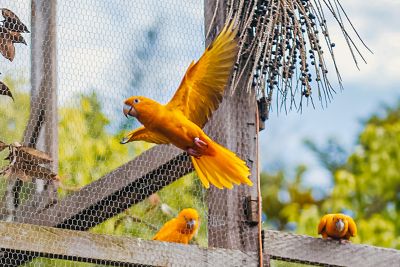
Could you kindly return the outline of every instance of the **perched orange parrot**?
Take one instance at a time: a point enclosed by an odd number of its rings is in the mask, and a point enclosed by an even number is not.
[[[321,234],[323,238],[329,238],[338,240],[346,242],[350,239],[350,236],[355,237],[357,233],[356,225],[353,219],[349,216],[342,214],[327,214],[322,217],[318,226],[318,234]]]
[[[179,243],[188,244],[193,237],[196,233],[200,224],[198,212],[195,209],[189,208],[182,210],[177,216],[176,218],[172,219],[164,224],[157,234],[153,238],[153,240],[157,240],[162,241]]]
[[[219,35],[205,51],[202,56],[196,63],[192,62],[187,70],[179,87],[169,104],[163,105],[146,97],[138,96],[133,96],[125,100],[123,111],[126,116],[136,117],[143,125],[129,133],[120,143],[126,143],[140,140],[160,144],[172,144],[186,151],[190,155],[195,169],[203,185],[207,188],[212,184],[220,189],[227,188],[232,189],[234,184],[238,185],[243,183],[252,186],[252,181],[247,177],[251,174],[246,163],[229,150],[218,144],[205,134],[202,129],[214,110],[215,111],[222,100],[223,94],[225,88],[237,55],[237,30],[233,30],[233,23],[228,26],[225,26]]]

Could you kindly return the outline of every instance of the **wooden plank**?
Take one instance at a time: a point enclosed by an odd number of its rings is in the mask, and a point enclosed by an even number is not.
[[[400,266],[400,251],[398,250],[372,246],[355,244],[341,244],[337,241],[325,240],[318,238],[314,238],[309,236],[299,235],[277,231],[268,230],[265,235],[264,246],[264,255],[269,256],[273,259],[277,259],[282,260],[301,263],[322,265],[359,267],[376,266]]]
[[[208,223],[208,230],[209,246],[234,249],[245,251],[257,252],[261,249],[258,242],[259,236],[258,234],[257,215],[255,223],[249,221],[246,213],[250,210],[246,208],[247,203],[245,199],[250,198],[257,202],[258,195],[257,188],[258,181],[257,174],[257,125],[256,121],[257,105],[256,99],[254,91],[246,92],[239,87],[247,81],[243,80],[239,86],[235,94],[231,95],[231,91],[227,88],[222,104],[207,125],[205,130],[214,140],[237,153],[238,156],[245,160],[250,168],[252,173],[250,178],[253,182],[255,186],[251,187],[244,185],[236,187],[232,190],[221,190],[214,188],[209,189],[207,197],[209,210]],[[208,45],[223,27],[225,23],[225,1],[205,0],[205,32],[207,33],[211,23],[210,33],[206,41]],[[258,205],[252,210],[258,215]],[[216,4],[219,4],[216,10]]]
[[[17,214],[16,221],[26,223],[63,228],[79,230],[86,230],[125,210],[132,205],[137,203],[181,177],[193,171],[191,163],[186,153],[170,145],[161,145],[144,152],[133,160],[118,168],[101,178],[40,212],[34,213],[27,212],[23,209],[18,209]]]
[[[123,211],[132,205],[144,200],[150,195],[168,185],[183,176],[193,171],[191,163],[187,154],[176,148],[170,145],[160,145],[146,151],[131,161],[113,171],[78,191],[55,203],[39,210],[35,207],[22,205],[16,212],[16,216],[15,221],[25,223],[56,227],[84,231],[99,224]],[[28,254],[23,252],[13,255],[13,259],[11,263],[6,262],[10,259],[8,251],[3,251],[0,257],[0,263],[7,264],[3,266],[18,266],[33,259],[36,255]]]
[[[39,257],[46,257],[68,259],[79,261],[107,264],[124,263],[124,266],[131,266],[138,264],[157,266],[257,266],[258,259],[256,254],[246,253],[237,250],[217,249],[207,249],[196,246],[145,240],[127,237],[104,235],[39,226],[24,224],[0,222],[0,247],[9,255],[21,252]]]

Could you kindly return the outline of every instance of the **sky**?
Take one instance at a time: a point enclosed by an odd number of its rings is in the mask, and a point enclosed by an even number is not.
[[[306,183],[322,188],[330,187],[330,176],[319,164],[318,160],[314,156],[303,144],[303,139],[310,139],[319,144],[324,144],[328,138],[333,138],[343,145],[350,154],[355,148],[355,144],[358,135],[362,129],[362,121],[374,113],[382,110],[384,104],[392,105],[400,99],[400,12],[400,1],[394,0],[373,1],[369,0],[340,1],[363,39],[372,50],[374,54],[362,49],[368,64],[359,63],[359,71],[352,62],[350,54],[345,46],[344,40],[333,23],[329,26],[331,35],[336,44],[335,49],[336,58],[343,78],[344,90],[338,92],[326,109],[321,109],[318,105],[315,110],[311,107],[305,108],[301,114],[294,111],[288,114],[272,111],[270,118],[266,123],[267,129],[261,132],[260,141],[262,165],[263,170],[273,171],[285,166],[291,174],[298,164],[307,164]],[[331,71],[331,81],[335,79]]]
[[[95,91],[100,97],[104,107],[103,111],[114,123],[111,129],[122,119],[120,109],[122,100],[131,95],[144,94],[166,103],[180,82],[183,74],[192,60],[198,59],[204,49],[203,2],[198,0],[137,0],[133,1],[85,0],[59,0],[57,11],[57,41],[58,101],[61,106],[76,106],[79,94]],[[324,144],[328,138],[334,138],[345,147],[350,154],[354,149],[357,136],[362,129],[362,120],[381,109],[383,104],[394,104],[399,98],[400,70],[400,0],[349,0],[341,2],[362,37],[375,54],[371,54],[366,50],[362,50],[369,64],[359,63],[360,71],[355,67],[337,26],[330,20],[330,35],[336,44],[335,51],[338,64],[343,78],[344,90],[337,93],[327,108],[322,109],[317,105],[314,110],[311,106],[303,108],[302,114],[295,111],[285,114],[272,110],[265,130],[260,134],[261,170],[274,171],[280,168],[286,168],[290,174],[298,164],[307,164],[306,182],[318,188],[325,188],[330,186],[330,176],[319,164],[316,158],[303,146],[303,140],[308,138],[319,144]],[[29,80],[30,53],[29,49],[30,41],[29,34],[24,34],[29,46],[17,45],[17,55],[13,63],[0,59],[3,75],[11,74]],[[15,11],[29,26],[29,0],[0,0],[0,7],[6,6]],[[330,80],[335,81],[332,70]],[[338,89],[337,83],[332,84]]]

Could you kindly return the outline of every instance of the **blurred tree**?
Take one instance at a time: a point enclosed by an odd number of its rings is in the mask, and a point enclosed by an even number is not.
[[[2,96],[0,99],[0,140],[7,144],[15,142],[21,142],[26,124],[28,120],[30,103],[28,93],[22,92],[16,89],[26,85],[26,79],[21,77],[17,78],[6,75],[2,80],[11,90],[15,100],[14,103],[11,98]],[[0,206],[1,209],[6,208],[4,194],[6,190],[7,184],[5,179],[1,178],[0,181],[0,197],[3,202]],[[3,150],[0,154],[0,168],[9,163],[5,159],[8,153],[8,150]],[[20,196],[23,200],[26,195],[24,190]],[[6,212],[3,209],[1,213]]]
[[[108,119],[101,111],[101,106],[95,93],[89,95],[82,95],[80,98],[80,104],[78,108],[74,107],[65,107],[60,109],[59,132],[59,174],[63,179],[63,183],[68,187],[82,187],[99,178],[115,168],[127,162],[133,156],[129,156],[128,147],[120,145],[118,136],[114,136],[106,132],[106,127],[109,123]],[[64,196],[68,192],[63,189],[59,189],[60,196]],[[137,147],[136,152],[142,148]]]
[[[107,133],[106,129],[109,122],[107,118],[102,112],[102,108],[96,95],[92,93],[91,95],[81,95],[79,107],[65,107],[60,110],[59,135],[59,174],[63,179],[63,183],[66,188],[82,187],[101,177],[107,173],[125,163],[153,145],[143,142],[136,142],[129,145],[121,145],[119,141],[124,131],[114,135]],[[164,207],[171,207],[174,213],[189,206],[195,208],[201,213],[201,218],[205,218],[205,208],[203,198],[202,187],[193,175],[189,175],[168,186],[156,194],[151,199],[147,199],[124,212],[95,227],[92,231],[99,233],[126,235],[150,239],[162,225],[165,222],[176,215],[163,212]],[[206,234],[205,224],[202,225],[197,241],[202,244],[206,244],[205,238]],[[59,187],[59,192],[61,197],[68,194],[68,190]]]
[[[303,182],[304,166],[298,169],[295,179],[286,179],[282,171],[275,174],[262,173],[262,184],[263,206],[267,219],[267,226],[279,229],[293,230],[298,233],[317,236],[316,226],[322,214],[340,212],[348,214],[354,217],[359,229],[358,237],[354,240],[355,242],[400,249],[400,124],[400,102],[397,107],[387,110],[383,116],[374,115],[365,122],[365,126],[359,137],[355,151],[343,162],[345,151],[335,141],[328,141],[327,145],[319,147],[310,142],[307,143],[308,147],[315,152],[324,167],[332,173],[334,188],[318,201],[313,198],[311,186],[305,186]]]
[[[306,166],[299,166],[296,170],[295,179],[286,179],[283,171],[273,174],[261,173],[261,185],[263,210],[267,217],[267,226],[276,229],[293,231],[305,226],[299,222],[306,220],[310,216],[306,214],[310,212],[314,213],[315,207],[319,208],[322,202],[314,198],[312,194],[312,188],[303,185],[303,175],[306,170]]]
[[[62,182],[65,187],[60,187],[58,191],[61,198],[70,193],[98,179],[107,173],[130,160],[153,145],[143,142],[136,142],[129,145],[121,145],[119,141],[124,133],[120,131],[116,134],[109,133],[106,129],[109,123],[108,119],[102,111],[102,106],[96,94],[92,93],[88,95],[81,95],[78,107],[61,107],[59,111],[59,175],[63,178]],[[207,246],[206,207],[204,199],[204,190],[195,174],[190,174],[166,187],[150,198],[130,208],[125,212],[116,216],[97,226],[91,232],[125,235],[150,239],[164,223],[173,217],[183,208],[192,207],[199,211],[203,222],[200,228],[198,236],[194,239],[194,243]],[[29,94],[18,91],[13,88],[23,81],[5,80],[12,90],[16,100],[15,105],[10,98],[0,98],[0,116],[1,140],[7,143],[21,140],[22,136],[29,114]],[[54,260],[40,258],[26,264],[26,266],[34,266],[39,263],[43,266],[54,266]],[[5,187],[4,179],[0,179],[0,193],[4,192]],[[93,266],[89,264],[80,264],[74,262],[74,266]],[[4,158],[5,154],[0,154]]]
[[[331,138],[327,140],[326,144],[319,146],[310,139],[306,139],[304,142],[307,148],[311,150],[317,157],[321,165],[332,173],[343,166],[347,160],[348,154],[343,147],[339,144],[337,140]]]
[[[29,108],[30,104],[29,99],[29,94],[16,90],[16,88],[21,88],[26,84],[26,80],[22,78],[15,79],[9,76],[5,76],[2,80],[11,90],[15,100],[14,103],[11,98],[2,96],[0,99],[0,117],[2,118],[0,121],[0,140],[6,143],[9,143],[22,140],[23,132],[29,116]]]

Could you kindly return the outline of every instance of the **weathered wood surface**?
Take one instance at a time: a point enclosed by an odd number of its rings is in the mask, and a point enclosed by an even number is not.
[[[294,262],[321,265],[361,267],[378,267],[380,266],[385,267],[400,266],[400,252],[399,250],[356,244],[341,244],[337,241],[325,240],[308,236],[299,235],[277,231],[270,231],[266,231],[264,243],[264,254],[270,256],[272,259],[285,260]]]
[[[91,233],[24,224],[14,223],[0,222],[0,248],[10,255],[19,251],[39,257],[45,257],[69,259],[80,261],[107,264],[120,263],[124,263],[124,266],[139,264],[157,266],[257,266],[258,262],[256,253],[246,253],[236,250],[205,248],[201,248],[194,245],[185,245],[155,241],[151,241],[133,238],[95,234]]]
[[[257,186],[258,181],[257,174],[257,130],[256,115],[257,104],[254,91],[248,92],[241,90],[240,85],[247,81],[243,80],[239,85],[237,91],[232,95],[229,87],[226,89],[226,93],[223,101],[219,108],[205,128],[205,131],[215,140],[236,153],[241,158],[246,161],[251,171],[251,179],[254,184],[252,188],[246,185],[237,186],[232,190],[220,190],[213,187],[207,193],[208,206],[209,210],[208,225],[208,230],[209,246],[234,249],[245,251],[258,252],[260,248],[258,240],[258,227],[257,223],[249,222],[246,213],[246,198],[249,197],[256,201],[258,197]],[[205,18],[205,33],[207,33],[211,24],[209,34],[206,40],[206,46],[210,43],[225,25],[226,11],[225,1],[209,0],[204,0]],[[258,213],[258,206],[253,212]],[[216,10],[216,4],[219,4]]]
[[[49,207],[39,212],[35,213],[28,212],[24,210],[18,210],[17,214],[16,221],[26,223],[63,228],[79,230],[86,230],[125,210],[132,205],[137,203],[145,199],[150,195],[166,186],[177,179],[189,173],[193,170],[187,155],[180,150],[170,145],[161,145],[144,152],[133,160],[118,168],[96,181]]]

